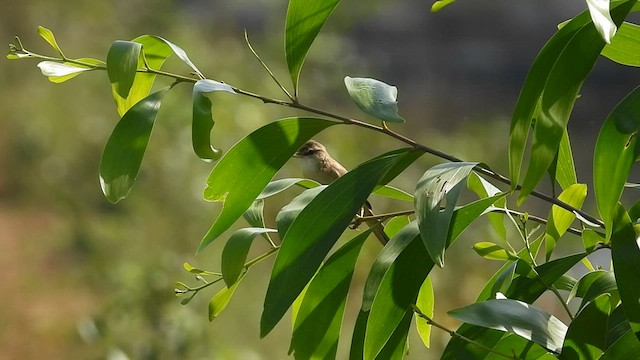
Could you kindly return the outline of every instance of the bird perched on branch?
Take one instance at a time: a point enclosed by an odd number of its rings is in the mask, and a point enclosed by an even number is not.
[[[318,142],[313,140],[309,140],[296,152],[294,156],[302,160],[303,177],[317,181],[322,184],[329,184],[341,176],[347,173],[347,170],[329,154],[325,146]],[[384,246],[389,240],[388,236],[384,233],[381,223],[375,220],[366,220],[368,226],[373,227],[373,233]],[[374,216],[370,205],[367,201],[362,208],[362,216]]]

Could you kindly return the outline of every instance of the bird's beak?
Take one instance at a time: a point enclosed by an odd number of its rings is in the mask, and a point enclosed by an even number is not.
[[[298,151],[296,151],[293,155],[294,158],[301,158],[304,156]]]

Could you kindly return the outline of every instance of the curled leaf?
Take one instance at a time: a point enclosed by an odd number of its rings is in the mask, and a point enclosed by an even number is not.
[[[397,98],[397,88],[375,79],[365,78],[352,78],[346,75],[344,82],[350,96],[360,109],[366,113],[384,121],[393,122],[402,122],[406,121],[402,117],[398,115]]]

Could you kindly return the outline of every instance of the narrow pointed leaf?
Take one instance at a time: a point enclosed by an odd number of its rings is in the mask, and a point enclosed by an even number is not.
[[[536,123],[532,145],[531,159],[526,177],[523,183],[519,201],[523,201],[533,189],[550,166],[556,154],[570,114],[582,83],[592,68],[605,43],[597,32],[591,21],[589,13],[585,11],[563,26],[549,41],[535,59],[526,79],[514,111],[511,126],[509,151],[510,173],[514,189],[519,182],[521,166],[532,120],[536,117]],[[619,25],[636,1],[630,0],[612,4],[611,15],[615,22]]]
[[[386,154],[364,163],[336,180],[319,193],[300,213],[289,227],[284,237],[273,268],[265,300],[261,323],[261,336],[268,334],[279,321],[314,274],[329,251],[380,180],[402,157],[412,155],[408,148]]]
[[[143,72],[136,72],[131,88],[127,97],[123,97],[118,94],[116,85],[112,86],[112,93],[117,105],[118,113],[122,115],[140,100],[148,95],[154,82],[156,75],[151,73]],[[131,41],[142,45],[142,51],[147,64],[151,69],[160,70],[166,59],[171,55],[172,51],[170,47],[156,36],[148,35],[141,35]]]
[[[296,359],[310,359],[314,358],[325,359],[335,358],[336,354],[343,314],[351,280],[360,250],[372,229],[368,229],[351,240],[334,253],[323,265],[310,283],[305,293],[296,317],[291,344]]]
[[[351,98],[361,110],[370,115],[384,121],[391,122],[404,122],[405,120],[398,115],[397,96],[397,88],[375,79],[365,78],[352,78],[348,76],[343,80]]]
[[[598,32],[606,44],[610,44],[612,39],[616,33],[617,27],[613,21],[609,12],[610,0],[586,0],[591,17],[592,20]]]
[[[577,179],[575,167],[568,131],[565,129],[563,136],[560,142],[559,149],[553,166],[549,169],[552,175],[552,179],[555,179],[563,190],[576,183],[577,183]]]
[[[431,12],[438,12],[442,10],[445,7],[456,1],[454,0],[438,0],[433,3],[431,7]]]
[[[424,315],[433,318],[434,314],[434,307],[435,303],[433,286],[429,275],[425,280],[420,289],[417,298],[416,305]],[[427,321],[427,320],[421,317],[416,317],[416,325],[418,333],[424,345],[428,348],[430,347],[431,326]]]
[[[167,40],[161,37],[157,36],[152,36],[156,39],[162,42],[168,46],[171,50],[179,58],[192,69],[194,73],[200,77],[201,79],[205,78],[203,74],[199,71],[193,62],[188,58],[187,53],[183,49]]]
[[[223,158],[219,160],[209,176],[205,193],[205,199],[211,201],[224,202],[223,209],[214,223],[199,245],[198,252],[218,237],[234,223],[249,207],[275,174],[294,153],[310,138],[324,129],[337,123],[331,121],[314,118],[294,118],[282,119],[264,126],[250,134],[235,144]]]
[[[621,196],[632,166],[640,151],[638,144],[638,132],[640,128],[640,87],[634,90],[617,105],[605,121],[598,136],[594,154],[594,192],[599,212],[605,224],[608,239],[611,233],[613,218],[616,212],[616,206]]]
[[[194,151],[198,157],[206,161],[211,161],[219,159],[221,155],[221,151],[215,148],[211,144],[211,131],[214,125],[212,110],[212,101],[204,94],[216,91],[225,91],[234,94],[236,93],[229,85],[212,80],[198,80],[193,87],[193,94],[192,98],[193,106],[192,137],[192,143]]]
[[[237,281],[241,274],[245,264],[249,250],[254,239],[258,235],[270,232],[277,232],[273,229],[263,228],[242,228],[233,233],[225,245],[221,258],[221,270],[224,281],[229,288]]]
[[[553,205],[549,216],[545,235],[546,247],[546,260],[548,261],[558,241],[570,227],[576,216],[573,212],[570,212],[556,205]],[[587,195],[587,186],[584,184],[573,184],[563,191],[558,198],[561,201],[577,209],[581,209],[582,206]]]
[[[466,323],[512,333],[533,341],[550,350],[559,353],[568,327],[555,317],[543,311],[524,302],[507,299],[496,299],[470,305],[465,307],[449,311],[449,315],[458,320]]]
[[[288,204],[284,206],[276,216],[276,222],[279,234],[282,239],[285,236],[290,226],[301,212],[318,194],[326,188],[326,185],[322,185],[311,189],[306,190],[296,197]]]
[[[105,147],[100,164],[100,182],[103,193],[109,201],[115,203],[127,196],[135,182],[155,121],[162,99],[170,88],[167,87],[150,95],[136,104],[123,116],[114,129]]]
[[[394,264],[396,260],[405,250],[420,234],[417,222],[413,221],[408,225],[403,228],[394,236],[390,240],[379,253],[374,262],[369,273],[364,289],[362,306],[362,310],[369,311],[380,284],[388,270]]]
[[[372,285],[368,279],[363,300],[363,305],[371,303],[366,333],[365,352],[369,358],[375,357],[396,332],[404,317],[415,302],[421,285],[434,265],[429,256],[419,236],[419,231],[413,222],[404,228],[385,247],[383,251],[390,246],[400,246],[399,254],[391,254],[386,260],[381,256],[376,260],[389,265],[372,267],[369,277],[373,278],[383,276],[381,280],[371,280]],[[500,194],[493,197],[475,201],[456,210],[452,219],[447,246],[451,245],[459,235],[493,203],[506,194]],[[401,233],[406,232],[404,236],[410,243],[391,244],[400,240]],[[372,303],[370,296],[375,296]]]
[[[227,306],[237,287],[241,282],[245,275],[242,275],[233,285],[229,287],[225,287],[218,292],[211,300],[208,307],[209,313],[209,321],[213,321]]]
[[[38,26],[38,34],[46,41],[50,44],[52,48],[62,56],[64,57],[63,53],[56,40],[51,30],[42,26]]]
[[[407,352],[408,341],[407,343],[408,334],[413,316],[413,312],[407,311],[396,329],[376,358],[382,360],[403,360]]]
[[[259,195],[257,199],[264,199],[273,196],[282,192],[286,190],[295,185],[299,185],[305,188],[311,188],[319,186],[317,182],[309,180],[298,178],[287,178],[283,179],[278,179],[270,182],[267,185]]]
[[[610,346],[606,350],[598,360],[608,360],[631,359],[637,358],[638,353],[640,353],[640,342],[635,335],[633,331],[630,330],[617,340]]]
[[[432,260],[440,267],[444,266],[444,256],[450,221],[463,184],[461,180],[465,180],[477,163],[446,163],[437,165],[426,171],[415,187],[414,206],[422,238]],[[445,206],[442,212],[440,206]]]
[[[308,51],[323,25],[329,16],[338,5],[339,0],[290,0],[288,6],[285,29],[285,56],[294,87],[294,92],[297,98],[300,71]]]
[[[621,64],[629,66],[640,67],[640,26],[625,21],[619,28],[611,43],[605,46],[601,54],[611,60]]]
[[[357,317],[352,337],[349,355],[349,360],[363,360],[364,356],[364,340],[369,311],[360,310]]]
[[[637,283],[640,276],[640,249],[637,243],[637,236],[630,218],[621,205],[618,205],[613,221],[614,230],[611,239],[611,250],[615,277],[622,303],[623,308],[632,329],[636,335],[640,340],[640,288]]]
[[[40,69],[43,75],[48,77],[49,81],[56,83],[60,83],[70,79],[78,75],[83,72],[87,71],[92,69],[86,67],[82,67],[69,63],[62,63],[51,61],[43,61],[37,65]]]
[[[487,259],[492,260],[497,260],[502,261],[509,260],[513,260],[517,259],[517,256],[503,248],[499,245],[491,242],[479,242],[473,245],[473,249],[481,256]]]
[[[116,93],[123,98],[127,98],[134,82],[142,49],[142,45],[138,43],[129,41],[123,41],[117,40],[112,44],[107,56],[107,72],[111,83],[114,87]]]
[[[598,359],[602,353],[606,350],[607,326],[611,309],[610,297],[607,295],[600,295],[586,307],[575,317],[569,326],[563,346],[562,353],[562,359],[572,360],[589,359]]]
[[[468,188],[476,193],[481,198],[492,197],[502,192],[499,189],[489,182],[475,173],[473,171],[468,178],[467,183]],[[504,214],[499,212],[491,212],[487,214],[487,216],[491,223],[493,228],[502,239],[506,239],[506,227],[504,221]],[[495,207],[502,209],[506,207],[506,199],[502,198],[495,202]]]
[[[411,305],[415,303],[421,286],[433,267],[433,263],[430,259],[419,236],[415,236],[390,265],[381,280],[371,307],[367,323],[364,346],[364,359],[375,359],[383,350],[398,334],[399,329],[408,332],[409,327],[404,328],[403,321],[408,314],[412,314]]]

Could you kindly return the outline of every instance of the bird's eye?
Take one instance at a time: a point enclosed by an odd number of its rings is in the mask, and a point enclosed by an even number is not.
[[[309,155],[311,155],[315,153],[315,150],[313,149],[308,149],[306,153]]]

